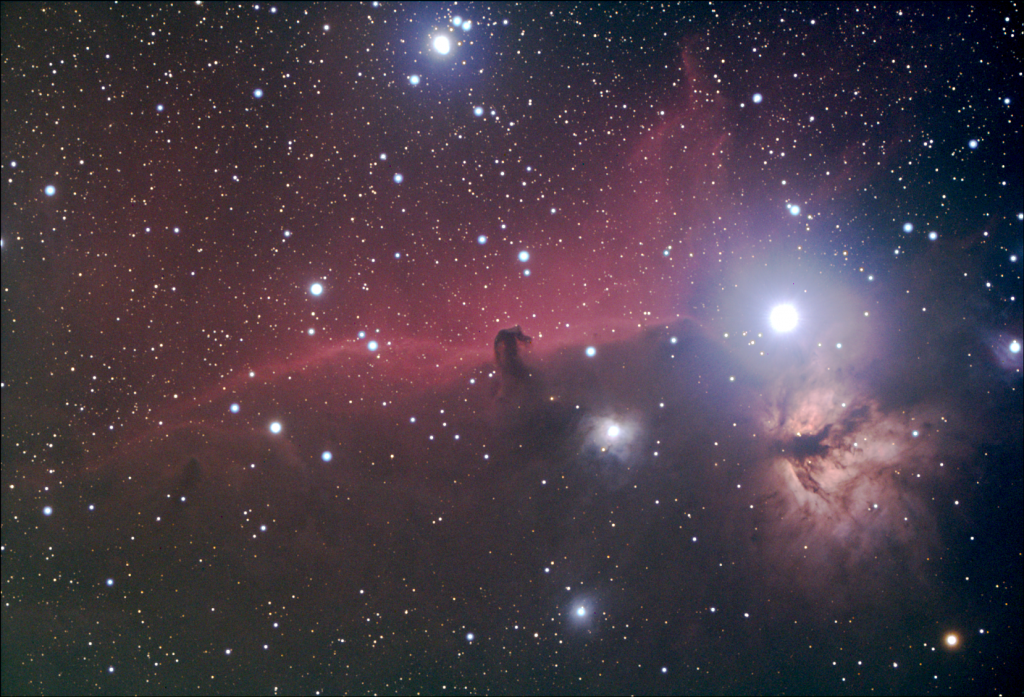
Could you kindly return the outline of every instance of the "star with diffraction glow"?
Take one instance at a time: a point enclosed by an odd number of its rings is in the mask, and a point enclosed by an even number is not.
[[[770,324],[775,331],[782,333],[787,333],[792,331],[797,327],[799,320],[798,314],[795,308],[791,305],[783,305],[775,308],[770,315]]]

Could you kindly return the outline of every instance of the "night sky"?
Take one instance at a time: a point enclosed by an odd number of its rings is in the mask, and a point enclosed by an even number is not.
[[[2,692],[36,694],[681,694],[1021,694],[1022,688],[1024,225],[1024,68],[1018,3],[654,3],[3,3],[2,27]]]

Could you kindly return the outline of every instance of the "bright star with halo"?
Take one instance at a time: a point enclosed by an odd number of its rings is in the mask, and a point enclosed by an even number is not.
[[[433,44],[435,51],[442,55],[447,55],[451,49],[451,43],[448,37],[443,35],[435,37]]]
[[[795,308],[791,305],[782,305],[775,308],[770,315],[770,322],[773,329],[778,332],[783,333],[787,333],[792,331],[797,327],[799,320],[798,314]]]

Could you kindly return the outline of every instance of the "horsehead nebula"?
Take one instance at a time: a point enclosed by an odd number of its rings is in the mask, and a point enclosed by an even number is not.
[[[3,5],[2,388],[2,693],[272,693],[899,694],[1020,693],[1022,553],[1022,144],[1018,18],[1010,9],[954,3],[906,6],[746,4],[371,3]]]

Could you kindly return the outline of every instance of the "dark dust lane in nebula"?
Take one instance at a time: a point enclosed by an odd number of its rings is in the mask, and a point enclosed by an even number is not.
[[[1022,275],[1024,219],[1020,13],[1015,6],[711,3],[251,3],[4,4],[2,21],[2,694],[1018,694],[1022,684]]]

